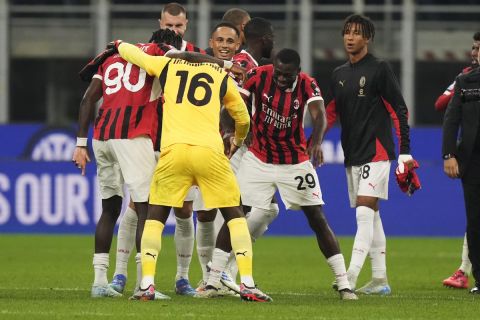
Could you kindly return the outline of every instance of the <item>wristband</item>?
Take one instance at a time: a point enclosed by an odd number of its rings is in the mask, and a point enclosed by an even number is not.
[[[79,147],[87,147],[87,144],[88,138],[84,137],[77,137],[77,139],[76,146]]]
[[[444,160],[449,160],[447,159],[455,158],[455,155],[453,154],[445,154],[442,156]]]
[[[232,68],[233,64],[233,62],[231,61],[224,60],[223,68],[229,70]]]

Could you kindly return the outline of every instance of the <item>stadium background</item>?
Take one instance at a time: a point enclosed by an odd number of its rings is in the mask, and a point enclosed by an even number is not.
[[[165,1],[87,0],[52,0],[48,1],[0,0],[0,233],[93,233],[99,210],[94,164],[89,164],[87,177],[81,177],[70,162],[75,140],[75,124],[80,100],[86,87],[76,75],[79,69],[111,40],[120,38],[132,42],[145,41],[158,26],[157,19]],[[225,11],[234,6],[246,9],[251,15],[265,17],[275,25],[276,48],[289,47],[299,50],[302,57],[302,69],[315,76],[324,91],[331,71],[345,60],[340,32],[343,18],[352,12],[363,12],[373,19],[377,28],[373,51],[390,62],[399,78],[410,111],[412,130],[412,154],[420,161],[423,189],[410,198],[400,193],[391,174],[390,200],[382,206],[386,234],[405,236],[462,236],[464,232],[464,207],[459,183],[446,178],[443,173],[440,147],[442,115],[434,111],[433,103],[464,66],[468,64],[473,33],[478,31],[478,16],[480,1],[344,0],[292,0],[260,1],[192,0],[180,2],[187,7],[189,23],[185,38],[201,47],[206,47],[211,27],[218,22]],[[327,134],[324,149],[328,164],[318,170],[325,200],[327,214],[333,228],[339,235],[352,235],[355,230],[354,210],[349,209],[338,127]],[[280,216],[272,225],[268,234],[285,235],[299,235],[310,234],[308,227],[296,212],[284,212],[283,207]]]

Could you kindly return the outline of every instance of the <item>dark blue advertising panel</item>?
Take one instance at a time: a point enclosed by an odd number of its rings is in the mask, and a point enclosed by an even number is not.
[[[47,127],[40,125],[2,125],[0,129],[2,139],[0,151],[0,233],[93,233],[101,211],[101,205],[96,178],[95,162],[88,164],[86,176],[81,176],[78,170],[71,162],[72,153],[75,147],[75,127]],[[412,154],[419,162],[421,167],[418,171],[422,184],[422,188],[410,198],[401,192],[395,182],[394,172],[396,161],[392,163],[390,178],[389,200],[380,203],[380,209],[385,229],[389,235],[408,236],[462,236],[465,230],[465,217],[460,181],[447,178],[443,172],[443,162],[440,156],[441,131],[438,127],[426,129],[412,129]],[[355,211],[349,207],[345,170],[343,166],[343,154],[339,140],[339,129],[334,127],[327,135],[323,147],[326,164],[317,169],[325,203],[324,209],[331,225],[335,232],[340,235],[353,235],[355,231]],[[307,235],[312,234],[302,212],[288,211],[280,203],[281,209],[278,217],[269,228],[268,234],[283,235]],[[175,219],[170,219],[166,231],[172,232]]]

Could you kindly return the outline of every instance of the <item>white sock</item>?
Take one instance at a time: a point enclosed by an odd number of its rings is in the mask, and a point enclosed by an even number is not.
[[[93,285],[96,286],[104,286],[108,285],[107,275],[107,271],[109,266],[109,254],[107,253],[95,253],[93,256],[94,277],[94,281]]]
[[[343,255],[340,253],[335,255],[334,255],[327,259],[327,262],[330,268],[334,274],[335,276],[337,286],[339,291],[345,289],[351,289],[348,279]]]
[[[215,245],[214,222],[203,222],[197,221],[197,230],[196,234],[197,246],[197,253],[201,268],[202,268],[203,280],[205,282],[208,280],[207,263],[212,260],[212,256]]]
[[[189,268],[192,257],[193,250],[194,244],[194,228],[193,217],[185,219],[180,218],[176,217],[176,225],[174,238],[176,247],[177,261],[177,269],[176,280],[181,278],[188,279]]]
[[[137,253],[135,256],[136,270],[136,281],[135,288],[139,288],[141,283],[142,277],[142,270],[141,257],[141,253]]]
[[[469,251],[468,249],[468,245],[466,235],[465,233],[463,246],[462,253],[462,263],[459,269],[463,271],[464,273],[468,275],[471,273],[472,265],[468,256]]]
[[[237,277],[238,273],[238,266],[236,262],[235,256],[233,252],[234,251],[232,251],[227,264],[226,270],[234,281],[236,282]]]
[[[371,259],[372,277],[374,279],[387,279],[386,266],[386,239],[379,211],[375,211],[374,218],[373,238],[371,248],[369,254]]]
[[[216,239],[219,232],[225,221],[221,212],[218,208],[217,211],[216,217],[214,221],[214,238]]]
[[[348,275],[352,286],[355,287],[356,281],[365,261],[366,257],[370,250],[373,237],[373,230],[374,210],[364,206],[360,206],[356,208],[357,230],[353,246],[351,259],[348,271]]]
[[[253,241],[254,241],[263,235],[266,230],[268,229],[268,225],[278,216],[279,210],[278,204],[271,203],[269,209],[264,209],[260,208],[252,207],[250,212],[247,217],[247,224]]]
[[[135,244],[137,224],[138,218],[136,211],[129,207],[127,207],[119,226],[117,240],[116,263],[115,271],[115,275],[120,274],[127,276],[128,270],[128,261],[131,253]]]
[[[207,284],[215,287],[216,288],[221,288],[220,278],[221,280],[221,273],[225,270],[226,266],[230,253],[217,248],[215,248],[213,252],[212,258],[212,262],[210,271]]]

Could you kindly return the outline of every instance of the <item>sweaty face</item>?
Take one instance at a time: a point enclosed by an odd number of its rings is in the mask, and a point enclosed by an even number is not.
[[[472,45],[471,53],[472,63],[471,61],[472,66],[478,66],[479,64],[479,59],[480,61],[479,55],[480,51],[479,50],[480,45],[480,41],[474,41]]]
[[[300,70],[299,68],[292,64],[285,64],[278,60],[279,59],[274,59],[274,66],[273,79],[277,86],[282,90],[288,89],[292,86],[296,79]]]
[[[183,37],[186,30],[188,21],[185,14],[181,13],[179,15],[175,16],[172,15],[167,12],[163,12],[162,15],[161,19],[159,19],[160,28],[163,29],[169,29],[182,36]]]
[[[343,36],[345,50],[346,50],[348,54],[355,55],[359,53],[366,48],[369,42],[369,39],[364,38],[360,25],[356,24],[350,24],[345,32]]]
[[[239,38],[237,35],[236,31],[231,28],[227,27],[218,27],[214,32],[209,42],[209,44],[213,51],[214,57],[224,60],[231,60],[235,53],[239,47]]]

